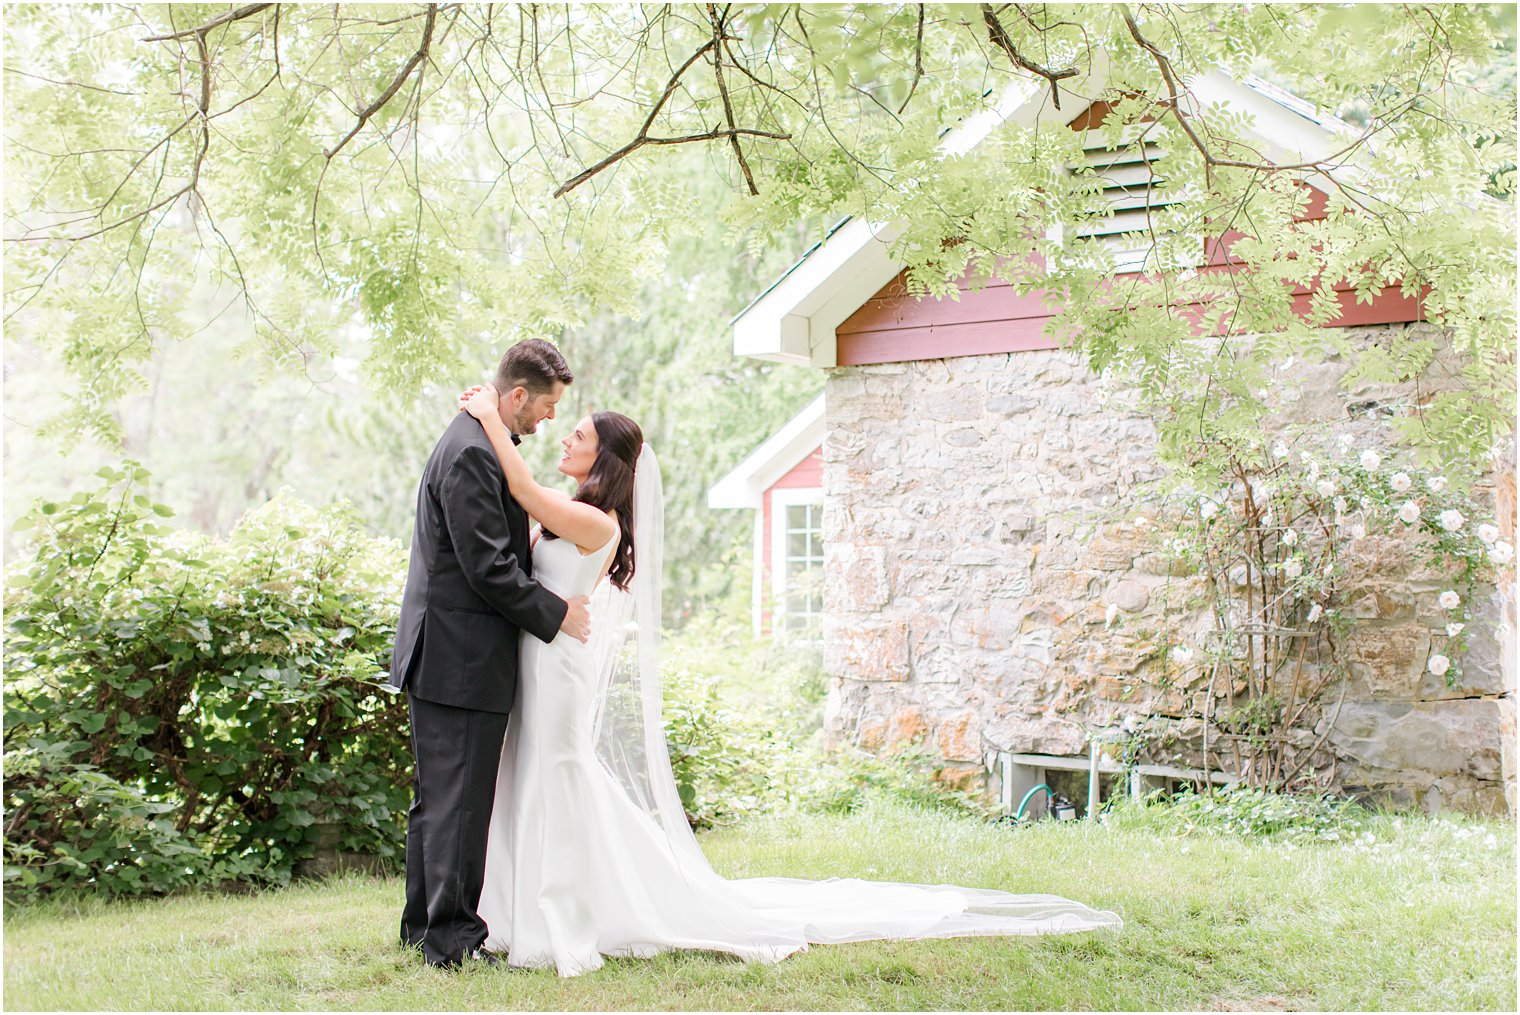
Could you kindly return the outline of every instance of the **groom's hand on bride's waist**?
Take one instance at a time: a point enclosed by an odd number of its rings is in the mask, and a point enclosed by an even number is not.
[[[568,609],[560,627],[562,632],[584,643],[588,641],[591,628],[587,595],[571,597],[568,601]]]

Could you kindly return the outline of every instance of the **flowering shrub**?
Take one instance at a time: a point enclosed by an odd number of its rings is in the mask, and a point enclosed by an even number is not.
[[[337,826],[341,847],[397,858],[409,792],[410,758],[403,701],[380,687],[392,645],[405,562],[397,545],[371,539],[342,507],[316,511],[282,498],[248,514],[225,542],[172,531],[160,521],[171,512],[142,494],[147,472],[132,464],[100,471],[105,483],[64,503],[43,503],[16,527],[30,533],[29,559],[7,576],[5,658],[5,884],[11,899],[74,885],[123,894],[163,891],[192,882],[238,876],[283,882],[297,860],[310,855],[322,825]]]
[[[1351,608],[1371,569],[1394,562],[1403,582],[1417,576],[1416,588],[1438,581],[1442,590],[1415,604],[1415,617],[1439,617],[1431,628],[1423,668],[1453,687],[1459,681],[1476,591],[1513,560],[1513,548],[1490,522],[1475,523],[1481,509],[1440,474],[1387,459],[1378,449],[1355,450],[1348,436],[1325,448],[1299,433],[1268,447],[1242,442],[1226,447],[1216,484],[1193,495],[1169,547],[1183,570],[1199,578],[1210,628],[1197,634],[1198,653],[1180,636],[1167,656],[1179,683],[1206,682],[1200,705],[1206,767],[1210,748],[1230,756],[1237,771],[1254,787],[1292,788],[1315,775],[1311,763],[1334,724],[1320,721],[1326,690],[1339,686],[1343,698],[1349,669],[1347,637],[1359,621]]]

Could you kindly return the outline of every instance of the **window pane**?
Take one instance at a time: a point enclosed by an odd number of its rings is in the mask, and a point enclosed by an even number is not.
[[[786,554],[788,558],[803,558],[807,556],[809,548],[809,534],[804,531],[790,531],[787,536],[786,545]]]
[[[808,527],[809,510],[810,505],[803,504],[799,505],[788,505],[786,509],[786,523],[788,531]]]

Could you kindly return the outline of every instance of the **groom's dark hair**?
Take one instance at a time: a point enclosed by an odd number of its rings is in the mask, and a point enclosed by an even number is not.
[[[554,345],[542,339],[530,339],[519,343],[508,350],[501,359],[494,380],[494,387],[503,396],[516,387],[524,387],[533,396],[551,392],[556,381],[568,385],[573,381],[573,375],[563,357]]]

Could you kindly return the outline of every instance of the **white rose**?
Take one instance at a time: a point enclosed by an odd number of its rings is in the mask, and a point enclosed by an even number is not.
[[[1418,521],[1420,514],[1419,506],[1414,501],[1407,501],[1398,509],[1398,516],[1400,520],[1407,524],[1411,525]]]
[[[1440,525],[1445,531],[1455,532],[1460,530],[1465,521],[1464,516],[1458,511],[1454,509],[1449,509],[1441,512],[1438,519]]]
[[[1320,480],[1316,486],[1316,490],[1320,497],[1325,498],[1331,497],[1335,491],[1335,487],[1334,483],[1328,480]]]
[[[1450,666],[1450,659],[1438,653],[1432,655],[1429,660],[1428,665],[1429,672],[1437,676],[1443,676],[1448,670]]]
[[[1390,480],[1390,485],[1397,493],[1404,493],[1409,491],[1412,486],[1412,481],[1408,474],[1403,472],[1398,472],[1393,475]]]
[[[1291,528],[1287,528],[1283,533],[1281,539],[1284,545],[1293,546],[1298,542],[1298,537],[1296,531]]]
[[[1491,551],[1491,555],[1496,564],[1502,565],[1506,565],[1512,560],[1514,552],[1513,545],[1506,541],[1501,540],[1495,543]]]
[[[1356,523],[1351,526],[1350,530],[1353,540],[1359,540],[1366,537],[1366,528],[1364,524]]]
[[[1307,623],[1313,624],[1319,619],[1323,612],[1322,606],[1318,603],[1314,603],[1307,616]]]
[[[1344,497],[1336,497],[1333,502],[1333,508],[1338,515],[1345,514],[1348,508],[1348,503]]]
[[[1450,623],[1446,625],[1446,632],[1448,637],[1457,637],[1465,628],[1465,624],[1461,623]]]
[[[1310,482],[1318,480],[1320,467],[1317,461],[1312,460],[1308,462],[1307,475]]]
[[[1477,530],[1477,534],[1480,541],[1487,545],[1492,546],[1498,538],[1499,534],[1498,528],[1494,525],[1485,523],[1479,526]]]
[[[1368,471],[1375,471],[1381,465],[1381,456],[1374,450],[1370,449],[1362,452],[1359,459],[1361,466]]]
[[[1302,574],[1303,566],[1301,560],[1296,556],[1287,560],[1282,567],[1282,573],[1290,579],[1296,579]]]
[[[1289,454],[1289,448],[1284,444],[1279,441],[1272,449],[1273,456],[1279,458],[1287,458]]]
[[[1461,604],[1461,597],[1453,590],[1448,590],[1441,593],[1438,599],[1439,605],[1446,610],[1454,609]]]
[[[1431,491],[1439,493],[1447,486],[1447,481],[1446,477],[1440,476],[1434,476],[1429,478],[1427,485]]]
[[[1211,518],[1218,513],[1219,507],[1217,503],[1211,500],[1204,499],[1200,504],[1199,512],[1202,519],[1207,520]]]

